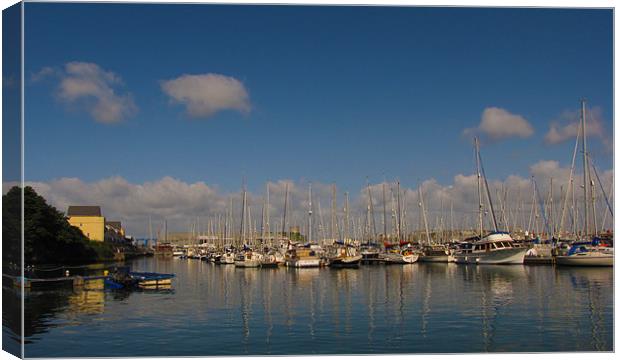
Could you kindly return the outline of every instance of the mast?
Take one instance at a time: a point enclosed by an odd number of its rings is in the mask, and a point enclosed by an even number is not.
[[[419,193],[421,212],[422,212],[425,229],[427,241],[427,243],[430,247],[431,241],[428,226],[427,218],[424,203],[422,194],[421,190],[421,186],[419,186],[418,189],[418,195]]]
[[[451,242],[454,237],[454,233],[453,210],[453,200],[451,197],[450,206],[450,239],[447,240]]]
[[[337,237],[336,232],[336,221],[337,203],[336,198],[337,194],[336,193],[336,185],[332,183],[332,198],[331,219],[331,241],[335,241]]]
[[[373,203],[371,190],[370,185],[367,178],[367,185],[369,200],[369,206],[370,218],[372,226],[372,230],[371,237],[374,240],[376,236],[376,225],[375,220]]]
[[[343,241],[347,242],[346,241],[349,237],[349,227],[350,223],[349,216],[349,193],[345,191],[345,209],[344,207],[345,215],[344,233],[344,237]]]
[[[246,206],[246,197],[245,180],[243,184],[242,197],[242,210],[241,214],[240,231],[240,240],[241,244],[240,245],[244,244],[245,240],[245,234],[246,236],[245,230],[245,226]]]
[[[284,210],[283,214],[282,227],[282,236],[286,235],[285,234],[286,228],[286,221],[288,197],[288,183],[286,183],[285,188]],[[290,238],[287,237],[289,241],[290,241]]]
[[[480,159],[478,155],[479,153],[479,144],[477,136],[475,139],[476,167],[477,171],[477,187],[478,191],[479,209],[479,235],[481,240],[483,236],[483,212],[482,191],[481,189],[482,185],[481,180]]]
[[[389,239],[387,235],[387,228],[386,209],[386,197],[385,184],[385,180],[382,185],[383,201],[383,232],[384,240],[387,239]]]
[[[564,203],[562,208],[562,212],[560,220],[560,225],[558,231],[558,238],[560,237],[564,227],[564,223],[565,215],[568,203],[569,193],[572,199],[573,205],[573,222],[574,220],[574,176],[573,178],[574,173],[576,157],[579,143],[579,139],[582,129],[581,127],[578,127],[578,133],[576,138],[575,143],[569,176],[569,183],[566,190],[566,194],[564,198]]]
[[[273,238],[270,233],[271,232],[270,225],[270,207],[269,194],[270,196],[269,189],[269,182],[267,182],[266,189],[266,208],[265,212],[266,224],[266,236],[270,239],[269,241],[270,245],[273,245],[272,240]],[[263,237],[263,243],[265,239]]]
[[[489,204],[490,211],[492,216],[494,231],[498,232],[498,227],[491,196],[490,190],[486,176],[484,170],[480,153],[479,144],[477,137],[476,139],[476,144],[477,162],[479,169],[479,176],[482,175],[482,179],[484,182],[484,186],[486,190],[487,199]],[[480,180],[479,183],[480,185]]]
[[[152,230],[151,216],[149,214],[149,243],[152,242],[153,239]]]
[[[553,182],[553,177],[551,177],[550,180],[550,208],[551,230],[552,234],[556,233],[555,221],[554,214],[554,206],[553,208],[554,201]]]
[[[308,212],[308,242],[311,243],[312,239],[312,186],[310,182],[309,186],[308,199],[309,199]]]
[[[401,212],[400,191],[400,183],[398,179],[397,181],[397,235],[399,243],[401,240],[401,224],[402,226],[401,220],[401,216],[402,216]]]
[[[320,200],[320,196],[317,201],[318,201],[318,209],[319,221],[319,225],[318,232],[321,239],[321,244],[324,245],[325,243],[325,232],[324,221]]]
[[[590,175],[590,179],[589,177],[591,189],[591,196],[592,212],[593,224],[594,236],[598,236],[598,229],[596,211],[595,183],[591,176],[591,172]]]
[[[588,197],[588,170],[587,157],[586,130],[586,126],[585,111],[586,113],[585,104],[585,99],[581,99],[581,109],[582,131],[582,141],[583,163],[583,177],[584,205],[584,234],[587,238],[589,232],[588,225],[588,205],[587,201]]]

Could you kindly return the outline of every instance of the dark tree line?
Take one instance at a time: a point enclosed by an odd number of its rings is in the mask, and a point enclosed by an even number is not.
[[[102,242],[91,241],[82,233],[80,229],[69,224],[64,214],[46,203],[45,199],[36,193],[32,187],[26,186],[24,190],[24,253],[25,265],[38,264],[67,264],[84,263],[113,258],[112,247]],[[14,186],[3,198],[3,263],[20,264],[21,203],[21,188]]]

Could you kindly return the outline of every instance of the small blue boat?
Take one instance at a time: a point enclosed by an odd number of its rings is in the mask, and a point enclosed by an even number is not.
[[[147,272],[130,272],[128,267],[124,267],[115,269],[110,276],[106,277],[104,281],[106,287],[110,289],[121,289],[138,288],[147,289],[170,288],[172,284],[172,279],[176,276],[173,274],[166,274]]]

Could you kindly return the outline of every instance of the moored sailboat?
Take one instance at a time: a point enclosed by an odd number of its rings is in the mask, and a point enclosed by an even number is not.
[[[613,266],[614,258],[613,241],[606,243],[602,243],[596,236],[594,239],[574,242],[567,253],[556,254],[555,260],[558,265],[579,266]],[[583,171],[584,231],[583,233],[585,237],[590,237],[589,226],[589,206],[592,206],[592,215],[594,218],[594,235],[597,235],[593,192],[595,187],[590,174],[590,164],[588,160],[587,144],[586,139],[586,118],[585,101],[581,100],[581,126],[579,130],[578,139],[580,133],[582,141]],[[588,190],[589,185],[593,188],[589,194]],[[587,203],[591,199],[591,205]],[[609,209],[611,213],[611,207]]]

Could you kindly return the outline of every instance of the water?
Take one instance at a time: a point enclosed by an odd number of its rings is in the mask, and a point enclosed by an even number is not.
[[[359,269],[237,269],[232,266],[218,266],[194,260],[144,258],[131,262],[133,270],[177,273],[172,292],[121,292],[98,289],[84,290],[29,291],[26,296],[25,355],[29,357],[277,354],[497,352],[590,351],[613,351],[613,268],[556,268],[549,266],[483,266],[447,264],[418,264],[403,266],[363,266]],[[4,342],[9,341],[20,321],[5,315],[3,323]],[[4,301],[18,302],[15,290],[3,288]]]

